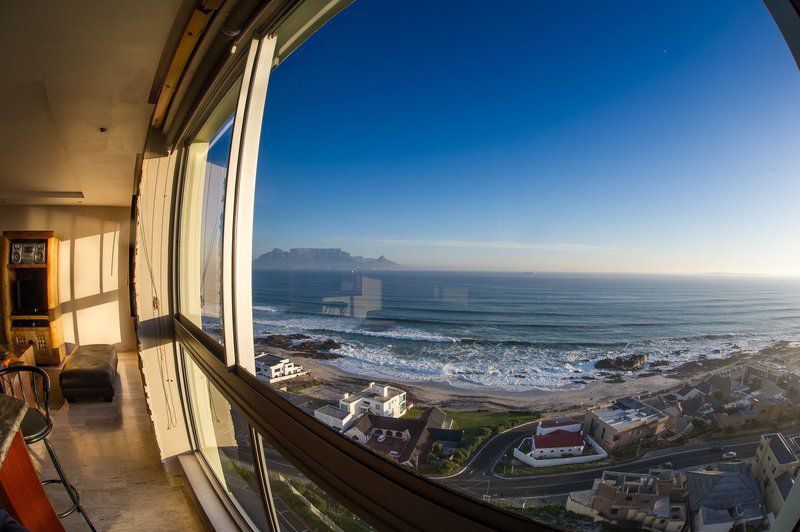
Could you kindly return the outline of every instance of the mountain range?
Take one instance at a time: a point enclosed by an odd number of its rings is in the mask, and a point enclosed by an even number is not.
[[[286,251],[275,248],[271,251],[263,254],[253,261],[253,269],[310,270],[400,270],[401,266],[382,255],[378,259],[353,256],[349,253],[338,248],[296,248]]]

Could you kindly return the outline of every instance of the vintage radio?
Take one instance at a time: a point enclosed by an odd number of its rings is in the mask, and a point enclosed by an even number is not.
[[[47,245],[46,241],[37,241],[29,240],[25,241],[19,240],[12,240],[10,243],[10,260],[11,264],[46,264]]]

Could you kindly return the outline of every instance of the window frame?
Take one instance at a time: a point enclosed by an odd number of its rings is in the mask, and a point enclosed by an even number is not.
[[[231,516],[241,529],[257,530],[239,502],[231,498],[226,488],[214,472],[205,455],[200,448],[195,422],[195,415],[193,410],[188,381],[186,358],[188,357],[206,377],[211,382],[206,372],[201,369],[195,358],[188,355],[182,345],[178,345],[178,349],[180,353],[180,377],[183,384],[182,390],[186,400],[185,405],[187,421],[187,425],[190,429],[190,437],[192,448],[192,452],[217,495]],[[275,520],[275,511],[264,475],[265,462],[263,460],[263,452],[260,447],[260,442],[253,427],[248,423],[255,475],[264,514],[273,530],[278,530]]]

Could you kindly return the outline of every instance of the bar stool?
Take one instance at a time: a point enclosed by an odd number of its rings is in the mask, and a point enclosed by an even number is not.
[[[48,374],[40,368],[32,366],[12,366],[7,368],[0,369],[0,392],[25,401],[28,407],[20,427],[24,440],[27,445],[42,441],[45,446],[58,475],[59,479],[50,479],[42,481],[42,485],[55,484],[61,484],[72,501],[72,506],[65,511],[57,514],[59,518],[65,517],[76,511],[80,513],[88,526],[92,531],[96,530],[80,503],[80,496],[74,486],[70,484],[53,448],[47,437],[52,430],[53,426],[49,410],[50,381]],[[23,375],[27,376],[26,380]]]

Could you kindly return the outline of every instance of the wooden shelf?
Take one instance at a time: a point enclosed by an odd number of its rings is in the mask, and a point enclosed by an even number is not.
[[[47,264],[7,264],[8,269],[40,269],[47,268]]]
[[[0,247],[0,298],[2,298],[2,314],[7,341],[13,344],[32,344],[37,365],[59,365],[63,360],[65,353],[60,307],[58,283],[58,267],[59,241],[54,231],[38,232],[31,231],[19,232],[3,232]],[[11,288],[14,278],[19,276],[25,270],[35,270],[45,275],[32,275],[36,280],[45,284],[42,288],[46,291],[47,313],[10,315],[10,311],[12,307]],[[46,241],[46,264],[10,264],[11,242],[14,240],[24,240]],[[36,325],[29,323],[19,327],[13,325],[11,321],[36,321]]]

